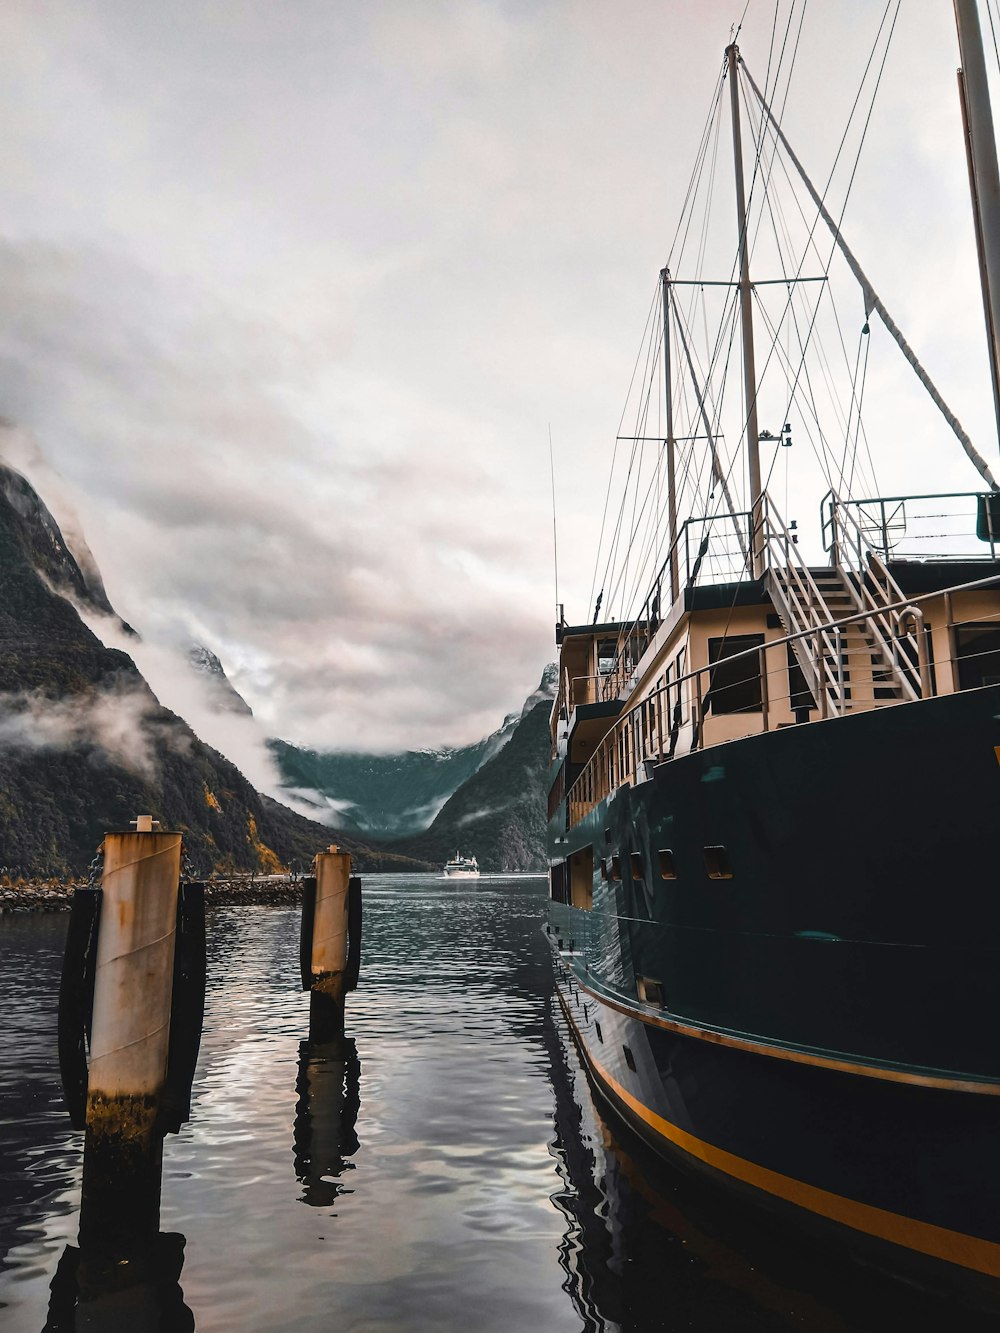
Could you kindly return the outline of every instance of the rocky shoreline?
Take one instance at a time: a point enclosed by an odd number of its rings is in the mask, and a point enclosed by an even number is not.
[[[262,905],[290,906],[301,902],[303,881],[282,876],[235,876],[205,881],[205,906]],[[74,890],[85,882],[64,882],[53,880],[39,880],[0,884],[0,915],[51,912],[66,912],[70,910]]]

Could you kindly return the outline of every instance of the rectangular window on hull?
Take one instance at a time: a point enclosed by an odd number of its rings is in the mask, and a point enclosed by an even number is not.
[[[660,982],[646,977],[639,976],[636,980],[638,997],[643,1002],[660,1008],[664,1007],[663,989]]]
[[[677,874],[675,864],[673,851],[669,849],[659,849],[658,854],[660,877],[665,880],[672,880],[677,878]]]
[[[621,861],[619,856],[611,856],[610,875],[611,881],[621,881],[622,877],[621,868]]]
[[[706,868],[709,878],[717,880],[730,879],[734,877],[729,855],[725,846],[719,845],[703,847]]]
[[[629,855],[631,875],[634,880],[643,880],[643,864],[641,852],[634,852]]]
[[[718,715],[762,711],[762,701],[759,662],[759,655],[751,653],[744,657],[735,657],[747,650],[764,645],[764,634],[751,634],[709,639],[710,687],[704,703],[704,711]]]

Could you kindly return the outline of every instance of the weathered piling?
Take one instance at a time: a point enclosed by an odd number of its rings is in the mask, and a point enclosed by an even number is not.
[[[167,1077],[175,966],[175,947],[181,853],[181,834],[157,831],[151,816],[139,816],[134,832],[106,834],[91,1021],[81,1228],[81,1242],[93,1230],[106,1230],[110,1218],[123,1235],[158,1233],[163,1130],[160,1120],[161,1101]]]
[[[310,1037],[317,1041],[331,1040],[343,1032],[345,993],[356,986],[360,958],[361,892],[360,880],[350,876],[351,855],[332,846],[315,858],[315,876],[306,881],[304,890],[300,963],[303,988],[310,990]]]

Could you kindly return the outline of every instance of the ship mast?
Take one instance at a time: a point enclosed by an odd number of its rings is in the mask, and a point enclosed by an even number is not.
[[[667,482],[668,494],[668,517],[670,549],[670,606],[676,601],[679,593],[679,581],[677,541],[677,511],[675,453],[676,442],[674,433],[671,353],[670,334],[670,281],[669,270],[665,267],[660,273],[662,292],[665,401]]]
[[[972,198],[998,431],[1000,437],[1000,292],[1000,174],[980,24],[976,0],[953,0],[962,67],[958,77],[965,131]]]
[[[735,43],[726,48],[731,95],[733,145],[734,151],[740,272],[739,281],[746,417],[746,441],[749,469],[751,524],[751,572],[754,579],[763,576],[763,529],[762,496],[757,409],[757,389],[754,356],[752,293],[749,274],[749,244],[745,198],[738,78],[739,49]]]

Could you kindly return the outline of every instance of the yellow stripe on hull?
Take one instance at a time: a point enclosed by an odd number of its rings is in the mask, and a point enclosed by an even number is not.
[[[768,1169],[717,1147],[681,1129],[645,1106],[597,1061],[581,1039],[586,1058],[596,1077],[630,1110],[661,1137],[699,1161],[767,1193],[860,1232],[991,1277],[1000,1277],[1000,1244],[963,1234],[854,1200]],[[578,1036],[582,1035],[560,993],[563,1011]]]

